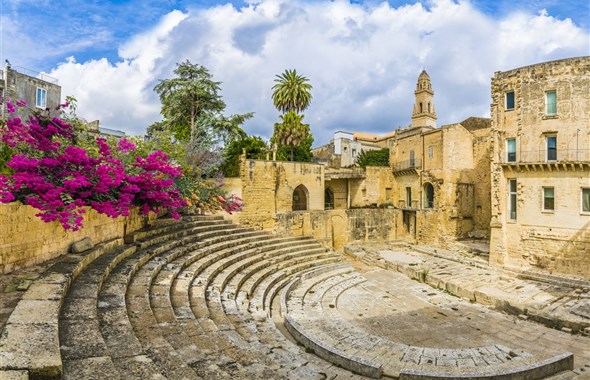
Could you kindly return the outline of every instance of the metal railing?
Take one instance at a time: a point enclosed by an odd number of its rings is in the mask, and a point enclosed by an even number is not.
[[[10,68],[20,73],[31,77],[40,79],[46,82],[57,85],[58,83],[58,79],[50,76],[46,74],[20,66],[11,66]]]
[[[501,163],[533,163],[556,162],[583,162],[590,161],[590,149],[542,149],[538,150],[526,151],[508,153],[504,151],[502,154]]]
[[[412,200],[410,204],[405,200],[398,200],[398,208],[407,209],[418,209],[419,207],[419,201],[417,200]]]
[[[393,169],[394,171],[398,171],[410,169],[416,169],[421,168],[421,159],[412,159],[414,160],[398,161],[393,164]]]

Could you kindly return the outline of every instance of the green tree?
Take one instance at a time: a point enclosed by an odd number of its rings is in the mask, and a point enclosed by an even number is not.
[[[278,147],[276,155],[278,160],[286,161],[291,159],[291,154],[293,154],[292,161],[301,162],[310,162],[312,158],[311,146],[312,146],[314,140],[312,135],[310,135],[300,143],[300,145],[294,147],[282,146]]]
[[[311,138],[311,142],[313,142],[313,138],[310,131],[309,125],[302,122],[304,115],[300,115],[294,111],[290,111],[287,113],[280,116],[282,122],[274,124],[274,132],[271,138],[271,143],[276,144],[278,148],[285,147],[290,147],[290,161],[294,161],[295,155],[295,148]]]
[[[312,97],[311,92],[312,86],[308,83],[309,79],[297,73],[295,69],[291,70],[287,69],[282,75],[276,75],[275,84],[272,88],[274,91],[272,95],[272,99],[275,106],[278,110],[284,114],[292,111],[299,113],[305,110],[310,104]]]
[[[222,173],[227,177],[235,177],[239,176],[240,157],[244,149],[246,150],[246,157],[250,159],[264,159],[268,148],[266,143],[260,136],[249,136],[244,138],[235,140],[228,144],[225,148],[223,158],[223,163],[221,167]]]
[[[389,166],[389,149],[385,148],[384,149],[367,151],[363,150],[356,159],[355,164],[363,168],[367,166]]]
[[[165,128],[170,129],[174,132],[176,138],[181,141],[189,141],[214,144],[220,140],[225,140],[228,136],[232,137],[243,133],[239,127],[242,123],[253,115],[252,113],[227,117],[223,115],[226,105],[220,94],[220,89],[221,82],[214,81],[212,76],[205,66],[193,64],[188,60],[178,64],[174,72],[175,78],[161,80],[153,89],[158,93],[162,106],[161,113],[165,119],[150,126],[149,131]]]

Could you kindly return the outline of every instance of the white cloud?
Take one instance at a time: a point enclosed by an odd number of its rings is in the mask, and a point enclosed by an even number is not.
[[[247,132],[269,137],[278,115],[271,102],[271,89],[275,75],[290,67],[309,78],[314,88],[312,105],[305,113],[316,139],[316,145],[328,142],[335,130],[357,130],[384,134],[397,127],[409,124],[415,83],[422,68],[427,68],[433,83],[439,125],[460,121],[469,116],[487,116],[489,111],[489,85],[493,72],[549,60],[588,54],[588,34],[568,20],[559,20],[543,12],[536,14],[514,13],[497,20],[483,14],[467,1],[435,0],[425,6],[420,3],[394,8],[384,2],[374,6],[353,5],[347,1],[319,2],[263,0],[251,2],[241,10],[228,5],[202,10],[193,10],[186,14],[176,11],[167,15],[150,31],[133,38],[118,50],[122,61],[114,64],[102,59],[79,63],[71,59],[61,64],[49,74],[59,78],[65,95],[70,93],[79,99],[81,114],[89,119],[100,119],[103,126],[140,134],[146,126],[159,119],[159,102],[152,89],[159,79],[171,77],[176,62],[187,60],[206,66],[222,85],[228,113],[256,112],[255,117],[246,124]]]

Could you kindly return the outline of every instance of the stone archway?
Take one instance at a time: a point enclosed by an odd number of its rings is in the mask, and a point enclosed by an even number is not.
[[[308,192],[307,188],[303,185],[299,185],[294,189],[292,199],[292,211],[303,211],[308,209]]]

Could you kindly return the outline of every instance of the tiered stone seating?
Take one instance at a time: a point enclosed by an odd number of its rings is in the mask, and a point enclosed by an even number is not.
[[[337,307],[338,299],[345,291],[351,291],[354,295],[379,299],[383,296],[375,288],[361,286],[367,281],[364,277],[354,272],[335,274],[330,273],[303,281],[294,281],[283,295],[283,302],[287,310],[285,321],[288,331],[299,341],[325,359],[343,367],[370,377],[378,378],[382,375],[403,379],[459,378],[482,379],[540,378],[571,369],[573,365],[573,355],[569,353],[559,355],[539,353],[533,354],[520,350],[515,350],[499,345],[458,349],[434,348],[413,346],[376,336],[351,322],[349,318],[340,314]]]
[[[178,222],[168,219],[157,219],[150,227],[120,239],[102,244],[82,254],[68,254],[29,289],[11,316],[0,340],[0,376],[20,378],[109,379],[353,379],[386,375],[409,379],[434,377],[449,373],[442,362],[466,359],[466,352],[415,347],[374,336],[343,317],[337,307],[339,297],[345,292],[358,292],[359,296],[379,298],[378,290],[363,286],[366,280],[337,254],[322,247],[314,239],[275,236],[234,225],[218,217],[193,215]],[[511,355],[511,364],[487,363],[495,369],[515,370],[517,361],[532,368],[545,368],[539,362],[555,360],[495,346],[468,350],[474,362],[476,354]]]

